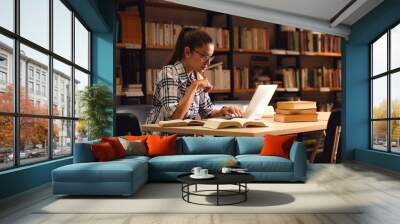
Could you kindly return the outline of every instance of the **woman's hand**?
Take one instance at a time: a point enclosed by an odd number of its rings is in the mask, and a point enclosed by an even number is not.
[[[213,87],[210,82],[206,79],[202,79],[204,80],[197,80],[193,83],[197,86],[195,87],[202,89],[206,92],[210,92],[213,88]]]
[[[221,108],[220,112],[222,116],[226,115],[243,116],[244,114],[241,109],[237,106],[225,106]]]

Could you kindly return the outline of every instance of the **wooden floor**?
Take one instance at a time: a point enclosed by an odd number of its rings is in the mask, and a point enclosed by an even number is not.
[[[353,214],[235,214],[122,214],[37,214],[32,212],[53,200],[49,184],[0,202],[0,223],[27,223],[31,224],[70,223],[82,223],[86,224],[93,223],[118,224],[154,224],[158,223],[167,224],[196,224],[218,224],[223,223],[234,224],[243,223],[247,224],[260,223],[302,223],[306,224],[321,223],[363,223],[396,224],[400,223],[400,174],[391,172],[357,163],[348,163],[339,165],[317,164],[310,165],[308,176],[308,183],[317,183],[349,202],[353,201],[362,202],[368,205],[363,208],[361,213]]]

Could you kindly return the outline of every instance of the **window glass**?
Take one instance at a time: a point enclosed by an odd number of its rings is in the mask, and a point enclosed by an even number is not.
[[[20,0],[20,32],[22,36],[31,41],[47,49],[48,49],[49,45],[49,0],[34,0],[36,1],[28,0]]]
[[[400,118],[400,93],[399,89],[400,83],[400,72],[398,72],[394,74],[391,74],[391,116],[395,118]]]
[[[75,121],[75,142],[83,142],[88,140],[88,131],[86,122],[83,120],[77,120],[79,121]]]
[[[65,117],[72,117],[72,90],[71,85],[72,83],[71,66],[65,64],[55,59],[53,61],[53,115]]]
[[[382,151],[387,151],[388,147],[387,146],[387,121],[373,121],[372,124],[372,133],[373,149],[379,150]]]
[[[0,131],[0,170],[8,168],[13,166],[14,162],[14,154],[13,150],[14,146],[13,142],[14,134],[13,117],[9,116],[1,116],[0,114],[0,122],[1,126]]]
[[[88,70],[89,70],[89,33],[79,20],[75,17],[75,63]]]
[[[373,43],[372,48],[373,52],[372,61],[373,72],[373,76],[380,74],[387,71],[387,34],[386,34],[381,37],[375,42]]]
[[[394,120],[392,121],[391,122],[391,152],[400,153],[400,120]]]
[[[373,113],[372,118],[376,119],[377,118],[387,118],[387,77],[385,76],[373,80],[372,100],[372,104],[373,106],[372,111]]]
[[[0,34],[0,112],[14,112],[14,82],[13,61],[13,43],[12,39],[6,37]]]
[[[48,91],[48,56],[33,49],[22,44],[21,43],[20,60],[20,107],[21,113],[27,114],[31,114],[48,115],[48,106],[49,102]],[[36,73],[35,80],[35,89],[34,94],[29,94],[27,83],[28,77],[27,71],[26,67],[33,67]],[[35,104],[31,103],[32,100],[36,102]],[[42,77],[46,78],[44,81]]]
[[[14,15],[14,0],[1,0],[0,3],[0,26],[11,31],[14,31],[14,25],[13,21]]]
[[[20,117],[20,151],[19,153],[21,162],[19,163],[24,164],[33,163],[49,159],[48,148],[48,119],[40,118],[24,117]]]
[[[399,68],[400,66],[400,24],[391,30],[391,69]]]
[[[59,0],[54,0],[53,3],[53,51],[56,53],[69,60],[71,60],[71,53],[72,41],[71,43],[72,35],[72,12]]]
[[[72,122],[71,120],[67,120],[55,119],[57,120],[53,120],[53,156],[54,158],[69,155],[73,154],[72,153]]]
[[[80,95],[83,90],[89,85],[89,75],[77,69],[75,69],[75,117],[80,117],[81,112],[80,101]]]

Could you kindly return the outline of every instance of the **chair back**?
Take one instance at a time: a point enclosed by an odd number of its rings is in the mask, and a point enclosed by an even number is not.
[[[328,122],[326,132],[326,136],[324,142],[323,150],[322,155],[319,162],[324,162],[328,163],[333,162],[340,162],[341,154],[340,145],[340,141],[341,119],[341,111],[340,109],[336,109],[331,112]]]
[[[142,135],[140,124],[137,117],[134,114],[130,113],[119,113],[117,114],[116,115],[116,136],[133,135]]]

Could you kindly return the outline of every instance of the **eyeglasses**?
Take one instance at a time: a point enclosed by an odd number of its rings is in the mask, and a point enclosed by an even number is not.
[[[200,52],[195,49],[193,49],[194,51],[195,52],[201,56],[200,59],[204,62],[210,61],[211,62],[214,58],[214,56],[212,56],[206,55]]]

